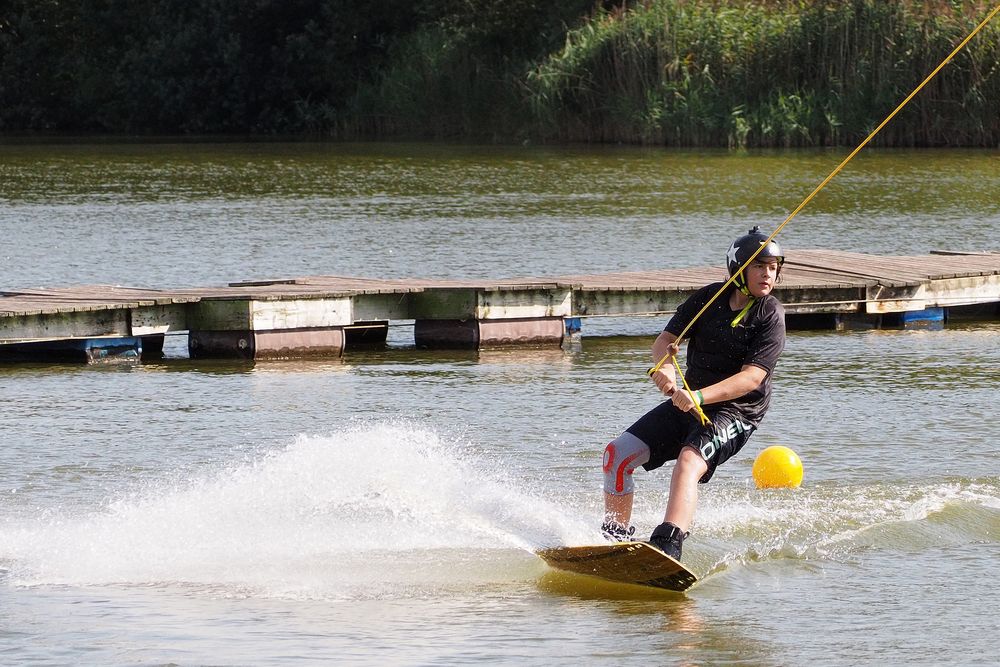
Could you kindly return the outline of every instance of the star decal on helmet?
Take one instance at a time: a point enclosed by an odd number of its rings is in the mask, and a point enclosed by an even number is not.
[[[736,243],[734,242],[731,246],[727,253],[727,258],[728,262],[733,263],[737,263],[737,252],[738,248]]]

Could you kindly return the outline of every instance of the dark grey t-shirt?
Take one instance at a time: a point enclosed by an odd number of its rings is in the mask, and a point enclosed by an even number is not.
[[[695,323],[687,335],[687,366],[685,376],[692,389],[698,389],[713,384],[739,372],[743,365],[755,365],[767,371],[767,376],[757,388],[739,398],[705,407],[712,411],[728,406],[739,410],[752,424],[757,425],[768,409],[771,395],[771,376],[785,343],[784,308],[773,295],[758,299],[735,327],[730,324],[739,313],[729,308],[729,295],[733,287],[717,299]],[[723,284],[719,282],[708,285],[698,290],[681,305],[663,330],[675,335],[679,334]]]

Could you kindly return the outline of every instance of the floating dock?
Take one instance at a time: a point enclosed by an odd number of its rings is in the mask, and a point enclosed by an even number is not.
[[[636,272],[488,280],[375,279],[333,276],[316,276],[230,283],[226,287],[166,290],[95,285],[0,292],[0,359],[42,361],[75,360],[90,362],[160,357],[165,335],[187,332],[190,357],[253,359],[339,356],[355,345],[384,345],[390,321],[413,321],[414,345],[429,348],[479,348],[509,345],[558,345],[587,318],[669,314],[698,287],[727,278],[724,266]],[[948,318],[961,315],[991,318],[1000,314],[1000,253],[936,253],[923,256],[879,256],[831,250],[789,251],[775,294],[785,306],[789,328],[857,328],[942,326]]]

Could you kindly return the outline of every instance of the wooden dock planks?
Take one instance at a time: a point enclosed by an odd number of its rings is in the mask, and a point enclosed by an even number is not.
[[[724,266],[716,266],[613,273],[494,279],[442,280],[419,278],[381,279],[332,275],[307,276],[233,282],[226,286],[169,290],[97,285],[0,291],[0,344],[46,333],[55,338],[61,329],[48,326],[46,318],[71,317],[76,313],[128,312],[132,324],[106,325],[107,318],[94,317],[106,330],[94,330],[91,335],[110,335],[132,329],[143,335],[184,328],[188,312],[203,311],[214,303],[288,302],[287,308],[308,307],[314,311],[346,300],[353,305],[353,314],[343,315],[348,322],[399,319],[469,318],[505,319],[529,312],[526,304],[550,301],[546,316],[564,317],[629,315],[668,312],[690,292],[706,284],[727,278]],[[811,249],[790,251],[777,293],[790,312],[866,312],[890,312],[922,308],[928,293],[935,303],[947,305],[1000,302],[1000,253],[939,253],[921,256],[880,256],[836,250]],[[439,303],[451,308],[462,307],[458,315],[434,311]],[[19,336],[19,321],[30,319],[30,335]],[[85,336],[86,323],[62,328]],[[170,311],[170,323],[156,322],[157,313]],[[280,313],[284,321],[298,321],[294,314]]]
[[[24,289],[0,292],[0,316],[51,314],[66,312],[81,312],[196,302],[200,297],[194,294],[188,294],[178,291],[153,290],[103,285],[85,285],[62,288],[54,288]]]

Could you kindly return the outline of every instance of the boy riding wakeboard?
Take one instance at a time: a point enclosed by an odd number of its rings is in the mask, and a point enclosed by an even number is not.
[[[695,512],[699,483],[708,483],[718,466],[739,452],[763,418],[770,404],[772,374],[785,343],[784,308],[771,293],[780,277],[784,257],[780,248],[756,227],[735,240],[727,252],[727,267],[732,283],[700,316],[696,316],[725,283],[719,282],[702,287],[680,305],[652,346],[653,363],[680,352],[676,341],[689,324],[686,377],[690,391],[678,386],[672,363],[663,363],[650,375],[656,385],[669,399],[648,412],[605,448],[603,462],[605,514],[601,532],[612,541],[632,540],[635,528],[630,525],[634,490],[633,471],[640,466],[651,471],[672,460],[676,461],[671,477],[668,502],[663,522],[654,529],[648,541],[676,560],[680,560],[683,541],[687,538]],[[754,260],[741,271],[743,264],[760,249]],[[709,421],[701,423],[698,407]]]

